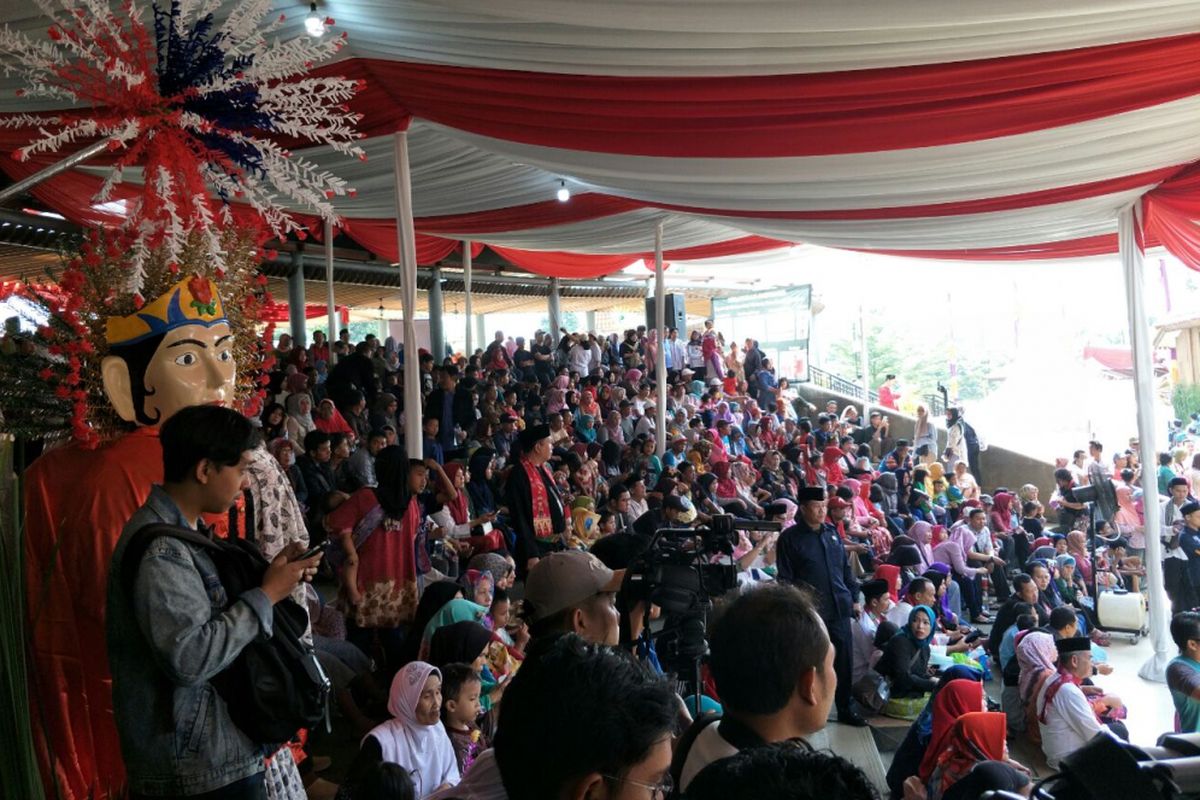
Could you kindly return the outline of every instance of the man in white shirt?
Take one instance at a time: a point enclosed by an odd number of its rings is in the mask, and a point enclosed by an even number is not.
[[[1088,485],[1089,479],[1087,468],[1087,453],[1083,450],[1076,450],[1073,454],[1072,462],[1067,468],[1071,474],[1076,486],[1083,486]]]
[[[1116,736],[1111,729],[1101,723],[1078,682],[1092,675],[1091,641],[1086,637],[1071,637],[1057,640],[1058,674],[1046,680],[1038,694],[1036,704],[1043,748],[1050,768],[1057,771],[1062,759],[1079,749],[1099,733]],[[1118,698],[1105,695],[1104,702],[1112,708],[1119,708],[1121,704]]]
[[[900,598],[900,602],[891,608],[885,617],[899,628],[907,625],[913,608],[919,605],[925,605],[931,608],[937,608],[937,591],[932,581],[923,577],[913,579],[908,585],[906,594]]]
[[[670,369],[674,371],[681,371],[689,366],[687,349],[685,343],[679,339],[679,331],[675,328],[671,328],[669,334],[667,352],[671,362]]]
[[[592,353],[585,338],[580,335],[572,336],[573,343],[568,353],[568,369],[577,373],[583,378],[589,375]]]
[[[1180,536],[1185,526],[1182,508],[1190,502],[1188,481],[1184,478],[1175,478],[1170,481],[1169,488],[1170,495],[1161,505],[1161,516],[1163,551],[1163,567],[1165,588],[1172,603],[1172,614],[1194,607],[1197,595],[1188,574],[1188,564],[1186,552],[1180,545]],[[1152,535],[1147,531],[1146,536]]]
[[[879,652],[875,646],[875,638],[880,623],[884,621],[891,604],[887,583],[884,579],[873,579],[860,585],[863,595],[863,610],[858,619],[852,626],[853,655],[852,664],[852,681],[857,686],[862,679],[868,675],[878,657]]]
[[[683,762],[675,784],[685,790],[697,773],[708,764],[754,746],[806,737],[823,729],[832,706],[837,680],[833,665],[834,650],[819,614],[805,594],[792,585],[780,583],[756,588],[733,601],[715,622],[710,639],[710,668],[723,704],[723,715],[717,723],[701,718],[682,738],[675,758]]]
[[[653,437],[656,429],[657,412],[656,407],[652,404],[647,404],[644,409],[644,413],[637,421],[634,426],[634,437],[640,436]]]

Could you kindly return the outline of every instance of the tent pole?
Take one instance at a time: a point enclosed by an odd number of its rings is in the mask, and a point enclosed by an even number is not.
[[[658,221],[655,231],[655,317],[658,344],[654,366],[657,397],[656,404],[657,418],[655,422],[656,452],[660,459],[665,455],[666,446],[667,376],[665,354],[666,339],[665,330],[665,286],[663,256],[663,236],[664,228],[663,221]]]
[[[427,295],[429,311],[429,325],[431,350],[435,355],[436,363],[441,363],[445,357],[445,344],[443,320],[443,301],[441,268],[436,266],[432,268],[430,289]]]
[[[326,219],[324,225],[325,265],[326,292],[328,325],[327,336],[327,345],[329,352],[327,367],[331,368],[337,363],[337,357],[333,349],[333,344],[337,339],[338,329],[335,299],[334,278],[334,249],[333,244],[334,232],[332,220]]]
[[[562,335],[560,329],[563,325],[561,312],[560,287],[560,279],[552,276],[549,280],[548,311],[550,332],[552,339],[551,350],[556,347]]]
[[[463,240],[462,245],[462,260],[465,297],[465,341],[464,354],[469,361],[474,352],[473,345],[472,328],[473,324],[472,313],[472,278],[473,258],[470,240]]]
[[[303,348],[305,344],[306,314],[306,302],[304,282],[305,278],[303,270],[303,246],[301,245],[292,253],[292,262],[287,281],[289,312],[289,331],[295,347]]]
[[[1136,237],[1137,216],[1140,211],[1140,200],[1133,206],[1125,207],[1118,212],[1118,241],[1126,292],[1130,336],[1133,354],[1138,431],[1143,464],[1154,464],[1158,450],[1155,441],[1157,430],[1154,409],[1155,396],[1153,365],[1150,342],[1150,330],[1146,319],[1143,254]],[[1146,564],[1149,590],[1150,637],[1155,652],[1141,667],[1138,674],[1144,679],[1163,682],[1169,655],[1169,602],[1164,590],[1161,544],[1158,532],[1161,528],[1161,510],[1152,475],[1150,484],[1146,490],[1151,502],[1145,502]]]
[[[115,136],[101,139],[66,157],[57,162],[46,167],[0,190],[0,202],[4,201],[17,196],[51,178],[109,149],[110,145],[116,146],[119,142]]]
[[[862,374],[862,384],[863,388],[861,425],[865,426],[869,424],[870,414],[870,389],[869,360],[867,331],[865,323],[865,311],[863,306],[860,302],[859,313],[860,353],[860,370]]]
[[[423,451],[421,422],[422,416],[422,403],[418,345],[415,327],[416,287],[416,268],[415,235],[411,197],[411,179],[406,131],[397,131],[394,140],[395,186],[399,264],[401,272],[401,296],[403,311],[404,376],[405,444],[408,458],[421,460]]]

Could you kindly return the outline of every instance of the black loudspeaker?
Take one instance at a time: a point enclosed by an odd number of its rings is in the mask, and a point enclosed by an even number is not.
[[[681,334],[686,334],[686,317],[684,299],[684,294],[667,294],[664,299],[665,311],[665,328],[669,330],[673,327],[679,330]],[[647,329],[654,329],[657,325],[657,320],[655,314],[656,298],[646,298],[646,311]]]

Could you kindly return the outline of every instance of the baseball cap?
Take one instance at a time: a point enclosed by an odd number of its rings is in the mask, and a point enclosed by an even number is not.
[[[663,500],[663,508],[670,509],[679,512],[685,512],[691,509],[691,504],[683,497],[676,495],[667,495]]]
[[[575,550],[552,553],[540,559],[530,571],[526,580],[524,600],[526,613],[530,622],[536,622],[578,605],[597,594],[618,591],[624,578],[625,570],[611,570],[591,553]]]

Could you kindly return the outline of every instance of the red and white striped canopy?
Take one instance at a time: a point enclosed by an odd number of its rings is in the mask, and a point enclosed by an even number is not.
[[[1200,0],[967,0],[815,0],[803,3],[754,0],[327,0],[318,6],[350,34],[346,58],[327,70],[369,81],[355,103],[362,113],[369,159],[365,164],[317,148],[304,153],[354,184],[358,196],[338,199],[347,234],[384,258],[397,259],[391,133],[408,128],[415,221],[423,264],[446,257],[463,238],[487,245],[529,270],[574,278],[616,271],[651,252],[656,224],[662,220],[667,259],[676,261],[774,249],[800,241],[835,247],[956,259],[1054,258],[1116,252],[1116,211],[1143,197],[1144,238],[1200,268],[1200,109]],[[101,172],[94,167],[76,170],[34,190],[42,199],[75,219],[96,220],[88,200]],[[35,32],[45,24],[22,7],[0,21]],[[0,113],[26,109],[7,83],[0,82]],[[287,3],[288,34],[299,35],[307,4]],[[22,176],[51,160],[20,164],[0,156],[0,169]],[[19,133],[4,132],[0,153],[20,144]],[[553,199],[561,180],[573,191],[567,204]]]

